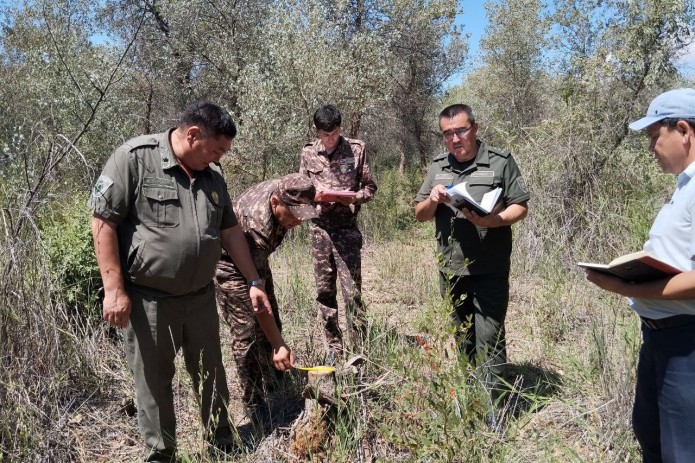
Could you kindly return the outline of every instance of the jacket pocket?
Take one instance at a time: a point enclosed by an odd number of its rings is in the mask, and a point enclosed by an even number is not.
[[[179,226],[181,205],[178,196],[178,190],[169,188],[155,187],[142,187],[142,193],[146,200],[146,206],[139,211],[139,217],[142,222],[155,227],[174,227]]]

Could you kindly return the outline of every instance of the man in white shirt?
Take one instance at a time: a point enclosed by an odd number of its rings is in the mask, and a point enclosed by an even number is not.
[[[659,212],[650,230],[644,249],[683,272],[674,276],[637,284],[627,282],[619,278],[587,270],[587,279],[601,288],[630,298],[630,306],[641,317],[643,339],[638,366],[635,401],[633,409],[633,428],[642,450],[644,462],[695,462],[695,346],[695,231],[693,227],[695,216],[695,98],[695,89],[682,88],[666,92],[652,100],[645,117],[629,125],[632,130],[640,131],[645,129],[650,141],[649,148],[664,171],[677,176],[676,189],[671,199]]]

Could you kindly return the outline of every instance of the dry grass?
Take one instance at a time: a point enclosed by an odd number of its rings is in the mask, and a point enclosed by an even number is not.
[[[474,373],[458,364],[450,347],[447,318],[439,293],[432,224],[419,225],[392,240],[366,243],[363,254],[363,286],[370,324],[370,338],[361,351],[369,360],[359,375],[339,384],[346,399],[340,408],[322,461],[417,461],[418,450],[428,461],[450,461],[459,449],[468,456],[459,461],[555,462],[560,461],[637,462],[638,452],[629,425],[637,348],[639,343],[636,319],[622,300],[594,289],[570,263],[556,272],[534,270],[558,265],[522,248],[534,237],[524,227],[514,255],[511,298],[507,322],[511,380],[519,393],[509,407],[516,410],[503,434],[489,434],[479,417]],[[44,359],[45,374],[56,379],[50,388],[39,380],[32,389],[27,382],[17,384],[6,371],[0,386],[1,397],[18,410],[18,425],[9,422],[10,414],[3,412],[2,461],[13,461],[18,454],[35,461],[83,461],[106,462],[137,461],[143,451],[132,407],[134,392],[118,335],[99,326],[76,328],[65,315],[42,336],[56,342],[33,339],[34,345],[65,346]],[[286,337],[301,363],[321,363],[323,356],[323,340],[313,303],[315,291],[309,249],[302,229],[288,238],[272,261]],[[252,433],[243,414],[227,326],[222,324],[223,349],[231,395],[230,413],[248,450],[233,461],[295,461],[290,453],[289,428],[300,407],[301,375],[275,398],[275,426],[265,437]],[[182,462],[215,462],[206,451],[189,379],[180,361],[175,379],[178,432]],[[442,434],[432,435],[436,443],[415,442],[412,450],[392,438],[416,429],[441,429]],[[8,432],[20,433],[22,425],[44,445],[18,449],[22,441]],[[404,409],[396,401],[409,399],[418,415],[402,421]],[[460,434],[460,442],[445,433],[449,424]],[[62,366],[51,371],[51,359],[62,358]],[[431,347],[412,345],[416,335]],[[25,303],[38,311],[41,298]],[[442,385],[442,392],[432,396],[435,385]],[[5,355],[5,366],[13,359]],[[410,374],[400,367],[411,366]],[[17,317],[19,304],[12,311]]]

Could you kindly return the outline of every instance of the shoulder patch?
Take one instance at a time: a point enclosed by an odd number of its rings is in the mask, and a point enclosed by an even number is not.
[[[92,190],[92,197],[97,198],[102,197],[106,192],[113,184],[114,182],[109,176],[105,175],[101,175],[98,179],[94,186]]]

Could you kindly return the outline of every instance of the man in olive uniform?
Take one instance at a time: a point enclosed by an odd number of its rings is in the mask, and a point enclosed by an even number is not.
[[[201,415],[209,443],[224,451],[234,451],[234,442],[226,408],[229,396],[222,360],[213,279],[222,244],[248,281],[258,281],[259,277],[234,213],[223,176],[215,164],[230,148],[237,129],[229,114],[219,106],[206,102],[197,102],[188,107],[181,116],[178,126],[163,133],[138,137],[126,142],[110,156],[88,202],[93,211],[92,230],[96,255],[105,290],[103,306],[104,319],[113,326],[124,329],[126,356],[135,381],[139,428],[148,449],[147,461],[174,462],[176,447],[176,424],[172,388],[175,354],[182,347],[186,368],[192,378],[194,391],[200,394]],[[251,284],[249,295],[255,310],[266,310],[270,303],[262,289]]]
[[[312,221],[309,228],[312,247],[312,256],[317,287],[317,304],[322,315],[328,347],[327,362],[332,363],[343,351],[342,335],[338,321],[337,288],[336,281],[339,276],[347,312],[348,326],[353,342],[358,342],[366,327],[363,303],[361,297],[361,258],[362,236],[357,226],[357,215],[362,204],[371,200],[377,188],[369,166],[365,145],[361,140],[344,138],[341,134],[341,114],[335,106],[325,105],[315,112],[313,119],[319,139],[306,145],[301,152],[299,172],[307,176],[313,181],[317,191],[352,191],[355,195],[336,198],[335,202],[324,202],[320,204],[320,216]]]
[[[512,247],[512,224],[523,219],[527,213],[527,202],[530,197],[518,167],[510,153],[488,146],[477,138],[478,127],[470,107],[461,103],[444,108],[439,117],[439,124],[448,153],[434,158],[426,178],[416,196],[415,217],[421,223],[435,218],[437,251],[444,256],[439,276],[442,296],[449,296],[454,304],[452,319],[457,328],[466,323],[473,323],[469,330],[457,330],[457,341],[461,352],[486,366],[486,384],[491,390],[498,384],[497,379],[507,359],[506,355],[504,323],[508,305],[510,258]],[[458,210],[451,205],[447,187],[466,182],[467,189],[478,202],[483,194],[498,187],[502,188],[501,200],[491,214],[482,217],[467,209]]]
[[[288,230],[295,227],[305,220],[317,217],[314,203],[315,189],[310,179],[297,173],[262,182],[245,191],[233,203],[235,213],[244,232],[255,265],[266,290],[272,309],[272,315],[267,311],[254,315],[248,293],[246,281],[236,265],[224,253],[217,266],[216,279],[219,286],[218,301],[222,313],[229,325],[233,339],[232,347],[242,390],[242,399],[249,416],[258,424],[269,417],[269,410],[263,392],[263,382],[268,390],[273,387],[275,379],[270,375],[269,362],[271,358],[276,370],[284,371],[293,365],[292,353],[281,336],[281,323],[272,274],[268,258],[280,245]]]

